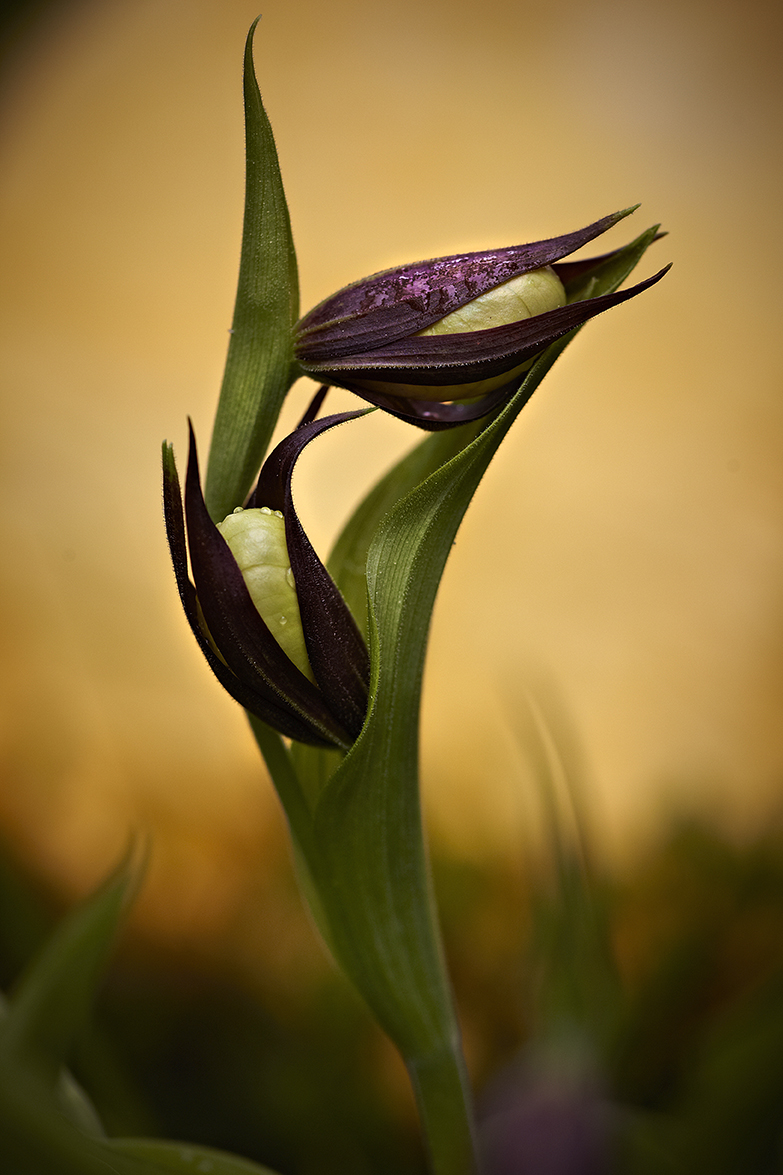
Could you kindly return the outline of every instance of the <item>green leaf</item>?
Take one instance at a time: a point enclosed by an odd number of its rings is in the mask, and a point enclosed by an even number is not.
[[[83,1087],[76,1081],[69,1069],[61,1067],[54,1092],[54,1100],[58,1108],[67,1120],[84,1134],[100,1137],[105,1136],[105,1131],[95,1108]],[[14,1081],[18,1075],[12,1059],[9,1065],[5,1056],[0,1051],[0,1102],[5,1080]],[[0,1022],[8,1015],[8,1005],[5,996],[0,993]],[[44,1089],[42,1100],[43,1105],[50,1106],[52,1101],[49,1089]],[[40,1071],[36,1071],[35,1076],[40,1078]]]
[[[434,927],[420,827],[418,788],[418,727],[421,685],[426,641],[437,588],[459,524],[486,469],[514,420],[575,332],[551,346],[534,364],[511,401],[464,447],[394,505],[377,528],[367,559],[370,643],[373,669],[370,710],[363,732],[325,787],[315,812],[315,838],[322,860],[321,887],[333,896],[328,906],[342,961],[388,1031],[407,1054],[432,1047],[451,1027],[448,997]],[[432,439],[418,448],[373,492],[349,525],[351,542],[340,540],[338,571],[357,579],[355,552],[366,539],[366,516],[378,517],[381,499],[394,496],[394,478],[403,478],[406,465],[433,454]],[[653,228],[629,245],[595,281],[594,294],[612,291],[624,280],[656,233]]]
[[[151,1139],[128,1138],[111,1140],[112,1150],[154,1164],[154,1171],[181,1173],[185,1175],[276,1175],[269,1168],[239,1157],[206,1147],[182,1143]]]
[[[62,1068],[56,1090],[56,1096],[59,1107],[66,1118],[84,1134],[100,1137],[105,1137],[105,1132],[96,1109],[85,1091],[68,1069]]]
[[[5,1067],[33,1066],[39,1075],[46,1074],[53,1087],[77,1037],[87,1022],[90,1007],[123,915],[135,891],[141,871],[137,852],[130,852],[123,863],[99,890],[69,914],[60,924],[25,971],[8,1005],[7,1014],[0,1025],[0,1056]]]
[[[205,495],[211,517],[219,522],[244,501],[268,446],[284,398],[296,375],[293,367],[292,328],[298,317],[298,287],[297,266],[289,216],[272,131],[261,98],[253,67],[252,44],[258,17],[251,27],[245,46],[244,87],[246,130],[246,192],[239,279],[227,359],[210,450]]]
[[[114,1151],[108,1141],[83,1134],[56,1109],[47,1102],[33,1076],[26,1073],[14,1078],[0,1069],[0,1169],[13,1175],[166,1175],[166,1169],[133,1156]]]
[[[459,427],[431,434],[402,459],[369,493],[355,511],[338,538],[326,566],[335,580],[363,633],[367,637],[367,582],[366,577],[367,557],[372,540],[382,519],[401,498],[464,447],[483,426],[483,422],[476,422]]]
[[[370,547],[367,568],[370,643],[373,666],[370,709],[364,731],[324,789],[315,813],[315,836],[323,863],[321,886],[331,896],[327,906],[344,965],[371,1004],[381,1023],[409,1056],[437,1050],[454,1031],[434,925],[421,832],[418,789],[418,724],[422,670],[430,617],[442,571],[460,521],[484,470],[521,406],[522,391],[475,440],[399,501],[383,520]]]
[[[366,639],[367,635],[367,591],[366,568],[369,546],[381,521],[396,502],[463,447],[481,429],[481,422],[475,422],[462,427],[431,434],[402,459],[367,495],[344,527],[329,558],[327,566]],[[294,743],[291,748],[291,759],[309,801],[312,806],[341,761],[343,753]]]
[[[177,1167],[166,1161],[165,1143],[147,1148],[142,1144],[138,1148],[84,1133],[48,1100],[35,1072],[8,1073],[0,1066],[0,1169],[10,1175],[167,1175],[171,1170],[210,1171],[218,1175],[268,1175],[266,1169],[239,1160],[234,1165],[208,1166],[212,1151],[193,1148],[203,1166]]]

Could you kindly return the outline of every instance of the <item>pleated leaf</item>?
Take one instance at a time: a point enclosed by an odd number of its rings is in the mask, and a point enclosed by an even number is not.
[[[340,960],[405,1055],[425,1054],[454,1035],[454,1027],[433,916],[420,823],[418,776],[418,730],[421,682],[428,629],[438,584],[461,519],[488,465],[515,418],[573,335],[550,346],[529,372],[512,400],[470,443],[396,503],[382,521],[370,545],[367,562],[368,624],[372,666],[370,711],[363,732],[324,789],[315,812],[314,840],[319,849],[316,878]],[[653,228],[591,274],[596,295],[616,288],[632,270],[656,233]],[[355,578],[359,551],[367,539],[367,519],[360,507],[338,545],[341,569]],[[425,441],[422,453],[436,455],[433,441]],[[378,499],[393,491],[372,491]]]

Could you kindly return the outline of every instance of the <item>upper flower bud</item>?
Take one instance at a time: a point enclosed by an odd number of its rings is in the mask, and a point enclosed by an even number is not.
[[[324,383],[345,387],[373,403],[424,428],[446,427],[484,416],[516,389],[516,380],[527,365],[551,343],[604,310],[634,296],[663,276],[664,270],[627,291],[592,296],[590,274],[622,250],[589,261],[563,262],[564,258],[612,227],[633,208],[606,217],[583,229],[535,243],[435,259],[386,271],[344,288],[306,314],[295,327],[295,355],[303,372]]]
[[[321,398],[317,397],[300,426],[269,455],[247,504],[216,525],[210,517],[202,495],[197,454],[192,431],[183,506],[172,450],[164,446],[164,504],[168,537],[180,595],[191,627],[207,660],[219,680],[239,703],[283,734],[308,744],[348,748],[359,733],[366,713],[370,664],[365,643],[342,596],[311,546],[294,510],[291,492],[292,469],[303,448],[322,431],[362,413],[353,412],[312,420]],[[193,580],[188,575],[188,556]]]

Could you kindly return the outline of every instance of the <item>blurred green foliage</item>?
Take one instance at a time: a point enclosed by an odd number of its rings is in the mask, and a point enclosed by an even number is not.
[[[621,878],[592,880],[579,869],[526,875],[520,866],[476,864],[437,855],[434,864],[446,946],[476,1087],[489,1088],[536,1044],[566,1029],[583,1033],[620,1124],[611,1169],[629,1173],[702,1171],[735,1175],[770,1175],[783,1171],[783,838],[773,832],[744,847],[733,845],[705,827],[692,824],[675,830],[665,844]],[[285,1002],[265,997],[250,982],[138,937],[126,945],[109,973],[93,1022],[74,1053],[73,1071],[95,1104],[110,1134],[157,1134],[229,1150],[293,1175],[355,1175],[425,1169],[413,1111],[380,1036],[360,1002],[336,972],[314,967],[310,981],[294,984]],[[57,920],[57,905],[7,852],[0,865],[0,976],[6,989]]]

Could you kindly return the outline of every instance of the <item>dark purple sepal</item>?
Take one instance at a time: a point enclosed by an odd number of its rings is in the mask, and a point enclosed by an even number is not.
[[[606,310],[634,297],[661,279],[667,271],[667,267],[632,288],[572,303],[534,316],[501,326],[452,334],[402,338],[368,352],[330,361],[327,374],[332,382],[363,394],[360,381],[368,380],[419,384],[427,388],[473,382],[498,375],[532,358],[565,334]],[[327,378],[326,364],[303,364],[304,371],[315,376]]]
[[[370,669],[367,648],[354,619],[341,594],[314,550],[298,518],[293,503],[291,485],[293,470],[298,457],[309,442],[323,432],[343,422],[363,415],[367,409],[333,415],[317,420],[311,420],[312,405],[300,426],[280,443],[266,459],[257,484],[247,503],[248,507],[266,506],[283,514],[288,552],[295,583],[303,631],[309,659],[315,678],[330,708],[354,739],[361,729],[366,715]],[[319,406],[325,394],[322,388],[316,396]]]
[[[575,296],[578,287],[583,286],[593,272],[597,272],[608,262],[622,252],[622,247],[608,253],[574,261],[562,261],[552,265],[564,287],[568,302],[577,300]],[[658,231],[654,236],[651,243],[657,242],[669,234],[665,231]]]
[[[365,389],[356,389],[356,394],[390,414],[408,423],[413,424],[426,431],[438,431],[474,421],[486,416],[507,401],[516,390],[524,377],[522,373],[500,387],[481,397],[469,400],[445,402],[407,398]]]
[[[357,370],[341,370],[338,363],[330,374],[335,385],[344,387],[393,415],[428,431],[438,431],[482,418],[504,403],[518,388],[523,376],[516,375],[506,384],[478,398],[444,401],[394,395],[394,383],[420,384],[423,371],[427,372],[426,388],[472,382],[516,367],[539,354],[549,345],[604,311],[634,297],[661,279],[668,270],[668,266],[630,289],[572,303],[552,311],[505,326],[458,335],[432,336],[406,341],[412,344],[444,344],[450,355],[462,354],[461,365],[441,364],[435,367],[388,367],[376,369],[370,363]],[[489,358],[470,363],[468,347],[453,347],[456,340],[472,340],[475,336]],[[611,255],[578,265],[570,276],[574,283],[583,281],[597,265]],[[388,383],[385,390],[369,389],[363,384],[369,379]],[[402,362],[403,347],[398,345],[393,349]],[[527,341],[518,349],[512,349],[523,338]],[[422,359],[422,349],[417,346],[418,359]],[[385,353],[388,362],[392,348],[388,348]],[[381,352],[373,352],[372,360],[376,360]]]
[[[583,229],[539,242],[438,258],[388,270],[355,283],[322,302],[300,320],[295,329],[295,351],[298,361],[306,368],[344,358],[361,355],[416,334],[481,295],[512,278],[559,261],[610,229],[634,209],[627,209],[603,218]]]
[[[195,440],[191,429],[189,458],[185,489],[185,511],[190,559],[198,602],[207,628],[220,654],[239,681],[271,700],[278,709],[285,710],[310,736],[300,740],[347,747],[352,740],[318,688],[295,666],[276,641],[254,605],[239,568],[226,542],[209,516],[201,490]]]
[[[210,667],[221,684],[238,703],[286,736],[315,745],[334,746],[334,738],[325,738],[308,723],[304,723],[294,714],[279,706],[271,691],[261,692],[242,681],[215,653],[202,624],[196,591],[189,578],[188,571],[186,533],[179,480],[170,447],[165,446],[163,456],[163,468],[164,510],[167,534],[179,594],[191,629]]]

